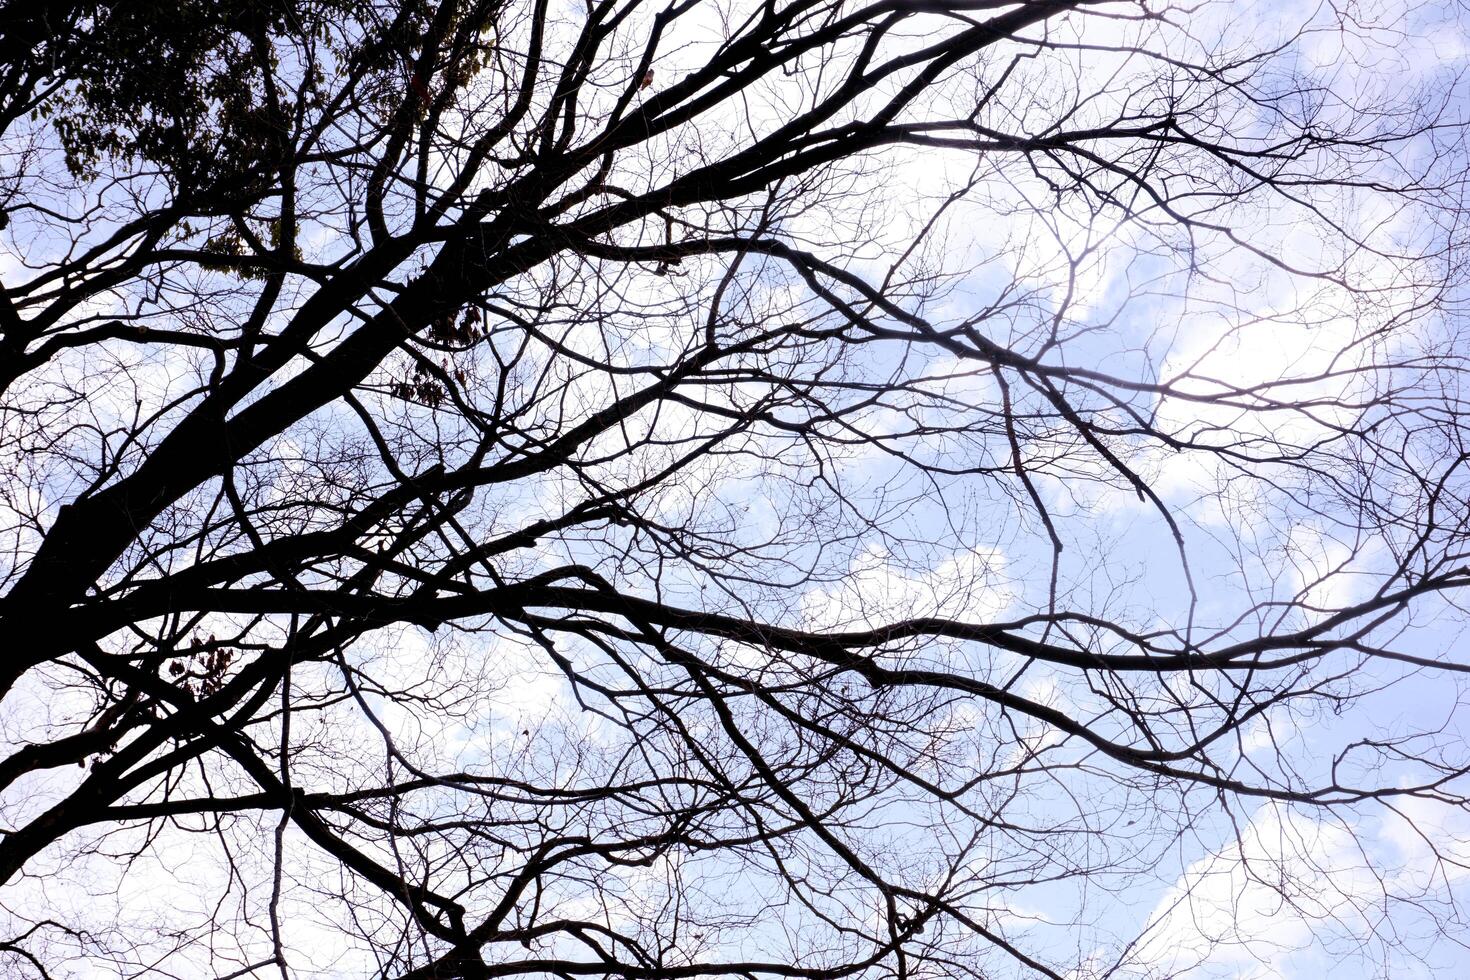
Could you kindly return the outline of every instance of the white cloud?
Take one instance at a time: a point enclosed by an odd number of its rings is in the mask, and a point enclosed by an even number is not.
[[[1239,837],[1191,864],[1157,903],[1135,946],[1123,957],[1114,976],[1143,980],[1187,977],[1254,980],[1315,977],[1329,963],[1344,976],[1390,969],[1393,976],[1429,975],[1433,941],[1401,948],[1400,944],[1416,930],[1415,915],[1432,920],[1433,909],[1447,898],[1446,888],[1465,874],[1463,867],[1432,861],[1431,839],[1442,852],[1447,841],[1461,862],[1470,856],[1462,813],[1447,822],[1445,807],[1422,800],[1399,805],[1406,819],[1376,824],[1358,815],[1299,810],[1275,803],[1263,804],[1243,827]],[[1397,935],[1383,930],[1385,916],[1397,922]]]
[[[869,547],[854,558],[845,577],[833,586],[808,592],[803,599],[803,615],[811,628],[838,629],[873,628],[902,619],[930,616],[951,618],[974,624],[995,620],[1014,600],[1014,594],[1004,580],[1005,555],[997,549],[979,548],[958,551],[930,569],[916,568],[883,548]]]

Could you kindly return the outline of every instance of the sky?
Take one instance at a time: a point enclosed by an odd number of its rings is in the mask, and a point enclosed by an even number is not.
[[[1133,815],[1141,794],[1121,792],[1106,776],[1078,773],[1036,798],[1107,820],[1130,871],[1121,892],[1108,877],[1020,889],[990,910],[1012,932],[1079,964],[1071,979],[1195,977],[1239,980],[1470,976],[1470,953],[1453,942],[1470,871],[1470,818],[1427,800],[1405,799],[1330,813],[1243,798],[1222,809],[1198,792],[1153,798],[1153,806],[1191,809]],[[815,208],[783,220],[780,233],[808,243],[870,238],[848,267],[879,280],[957,182],[981,175],[975,191],[936,225],[934,262],[962,271],[924,310],[936,322],[956,322],[994,305],[983,326],[1000,340],[1023,343],[1060,319],[1077,330],[1064,346],[1068,360],[1122,375],[1146,365],[1195,392],[1329,372],[1384,356],[1384,348],[1356,343],[1367,324],[1422,299],[1415,264],[1360,252],[1343,260],[1355,286],[1379,290],[1369,308],[1361,296],[1278,267],[1218,234],[1182,250],[1170,229],[1118,221],[1077,198],[1058,199],[1034,173],[972,155],[896,149],[865,173],[872,209]],[[1362,598],[1372,590],[1389,557],[1288,497],[1229,486],[1203,455],[1131,447],[1180,526],[1189,559],[1184,563],[1157,508],[1099,469],[1095,482],[1076,479],[1097,462],[1072,462],[1065,478],[1038,476],[1037,490],[1068,541],[1059,573],[1065,593],[1146,628],[1229,622],[1247,604],[1304,593],[1325,608]],[[927,613],[991,622],[1043,604],[1052,555],[1024,503],[960,477],[920,478],[867,446],[841,457],[832,478],[886,508],[881,532],[823,544],[826,578],[810,583],[784,611],[791,622],[823,630]],[[533,765],[569,732],[595,748],[606,732],[574,711],[567,688],[531,648],[504,637],[449,644],[409,628],[381,641],[365,668],[411,679],[475,675],[492,652],[497,690],[479,717],[442,726],[370,697],[381,719],[404,743],[437,744],[451,758]],[[1452,753],[1466,734],[1462,692],[1453,679],[1376,663],[1358,682],[1394,683],[1338,716],[1324,708],[1283,711],[1246,730],[1236,752],[1240,764],[1319,774],[1364,732],[1421,730]],[[1470,53],[1457,8],[1384,4],[1363,7],[1363,20],[1404,18],[1408,31],[1323,32],[1294,48],[1293,70],[1375,104],[1457,85]],[[33,899],[146,924],[187,922],[210,911],[164,883],[197,881],[200,896],[229,869],[210,842],[181,837],[114,882],[115,864],[105,853],[75,864],[65,880],[29,879],[10,893],[11,908]],[[690,492],[670,492],[652,505],[671,524],[728,509],[752,541],[781,528],[786,483],[720,459]],[[1303,208],[1264,194],[1232,206],[1228,218],[1257,244],[1299,269],[1336,262],[1339,234]],[[1330,432],[1333,414],[1276,413],[1260,419],[1141,392],[1135,405],[1170,432],[1309,442]],[[1000,396],[992,377],[963,360],[935,354],[917,368],[915,390],[862,417],[866,432],[898,435],[913,415],[939,419],[938,397],[994,407]],[[1268,44],[1275,33],[1328,12],[1315,3],[1207,4],[1188,24],[1196,52]],[[1098,93],[1083,114],[1116,112],[1138,63],[1108,55],[1109,28],[1125,38],[1131,26],[1091,20],[1085,41],[1097,49],[1029,64],[1042,115],[1050,72],[1075,65],[1074,87]],[[1414,243],[1428,235],[1425,213],[1364,191],[1340,191],[1333,217],[1375,242]],[[305,884],[290,894],[293,945],[326,976],[355,976],[366,963],[344,948]],[[1427,601],[1395,645],[1470,659],[1457,609]],[[0,730],[14,743],[73,708],[38,689],[0,704]],[[741,301],[761,310],[806,298],[775,265],[752,264]],[[500,500],[507,523],[554,510],[579,488],[548,480]],[[1076,680],[1037,670],[1019,679],[1027,695],[1065,705],[1086,702]],[[933,644],[921,656],[1000,676],[1015,665],[960,644]],[[916,454],[939,462],[983,449],[961,433],[905,442]],[[1453,340],[1455,325],[1430,316],[1403,329],[1405,349]],[[875,344],[851,366],[859,377],[895,372],[898,346]],[[292,845],[301,883],[329,875],[330,866],[298,839]],[[654,899],[675,872],[659,867],[627,877],[625,887]],[[779,88],[752,103],[755,125],[780,119],[788,107]],[[618,351],[631,361],[681,341],[673,329]],[[1374,167],[1410,166],[1430,149],[1420,141],[1398,146]],[[1356,393],[1331,376],[1292,390],[1329,398]],[[658,72],[673,77],[701,49],[672,45]],[[527,567],[589,557],[570,546],[526,557]],[[673,598],[698,598],[698,575],[665,581]],[[697,422],[670,410],[648,427],[663,434]],[[1038,729],[1022,739],[1033,752],[1067,754]],[[1241,136],[1269,123],[1244,111],[1228,120]],[[634,285],[661,302],[678,283],[648,280]],[[46,796],[33,784],[34,799],[7,803],[9,823]],[[23,276],[14,253],[0,254],[0,279]],[[262,815],[253,846],[264,847],[274,819]],[[167,391],[175,363],[147,377]],[[125,416],[125,396],[92,410]],[[335,248],[330,229],[316,229],[315,248]],[[1127,950],[1105,941],[1108,935],[1139,936]],[[608,395],[589,380],[587,404]],[[61,479],[47,488],[60,500],[68,490]],[[1350,111],[1327,102],[1324,118]],[[1405,765],[1402,781],[1423,776]]]

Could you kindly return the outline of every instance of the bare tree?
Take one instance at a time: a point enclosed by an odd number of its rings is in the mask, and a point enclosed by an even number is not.
[[[1464,139],[1458,62],[1434,47],[1457,23],[1436,9],[1294,11],[1120,0],[643,3],[639,0],[209,0],[6,4],[1,61],[0,515],[4,545],[0,958],[6,976],[779,977],[1238,976],[1220,956],[1271,957],[1261,917],[1309,923],[1297,946],[1360,953],[1379,973],[1453,954],[1466,805],[1457,615],[1470,574],[1460,303]]]

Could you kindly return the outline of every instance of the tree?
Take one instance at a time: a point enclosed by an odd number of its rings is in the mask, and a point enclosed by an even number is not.
[[[5,555],[0,956],[12,976],[772,977],[1238,976],[1278,940],[1324,956],[1355,949],[1383,974],[1452,956],[1466,806],[1458,607],[1470,574],[1461,320],[1463,108],[1458,62],[1431,47],[1457,27],[1443,11],[1290,11],[1107,0],[551,4],[548,0],[192,0],[170,3],[8,4],[3,15],[0,350]]]

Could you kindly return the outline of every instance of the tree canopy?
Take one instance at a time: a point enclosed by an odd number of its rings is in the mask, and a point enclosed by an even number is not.
[[[1466,963],[1460,907],[1470,862],[1462,606],[1470,580],[1470,424],[1465,397],[1465,30],[1450,4],[1191,4],[1149,0],[670,0],[196,0],[126,2],[5,3],[0,32],[0,973],[21,977],[1131,978],[1320,975],[1323,962],[1395,978]]]

